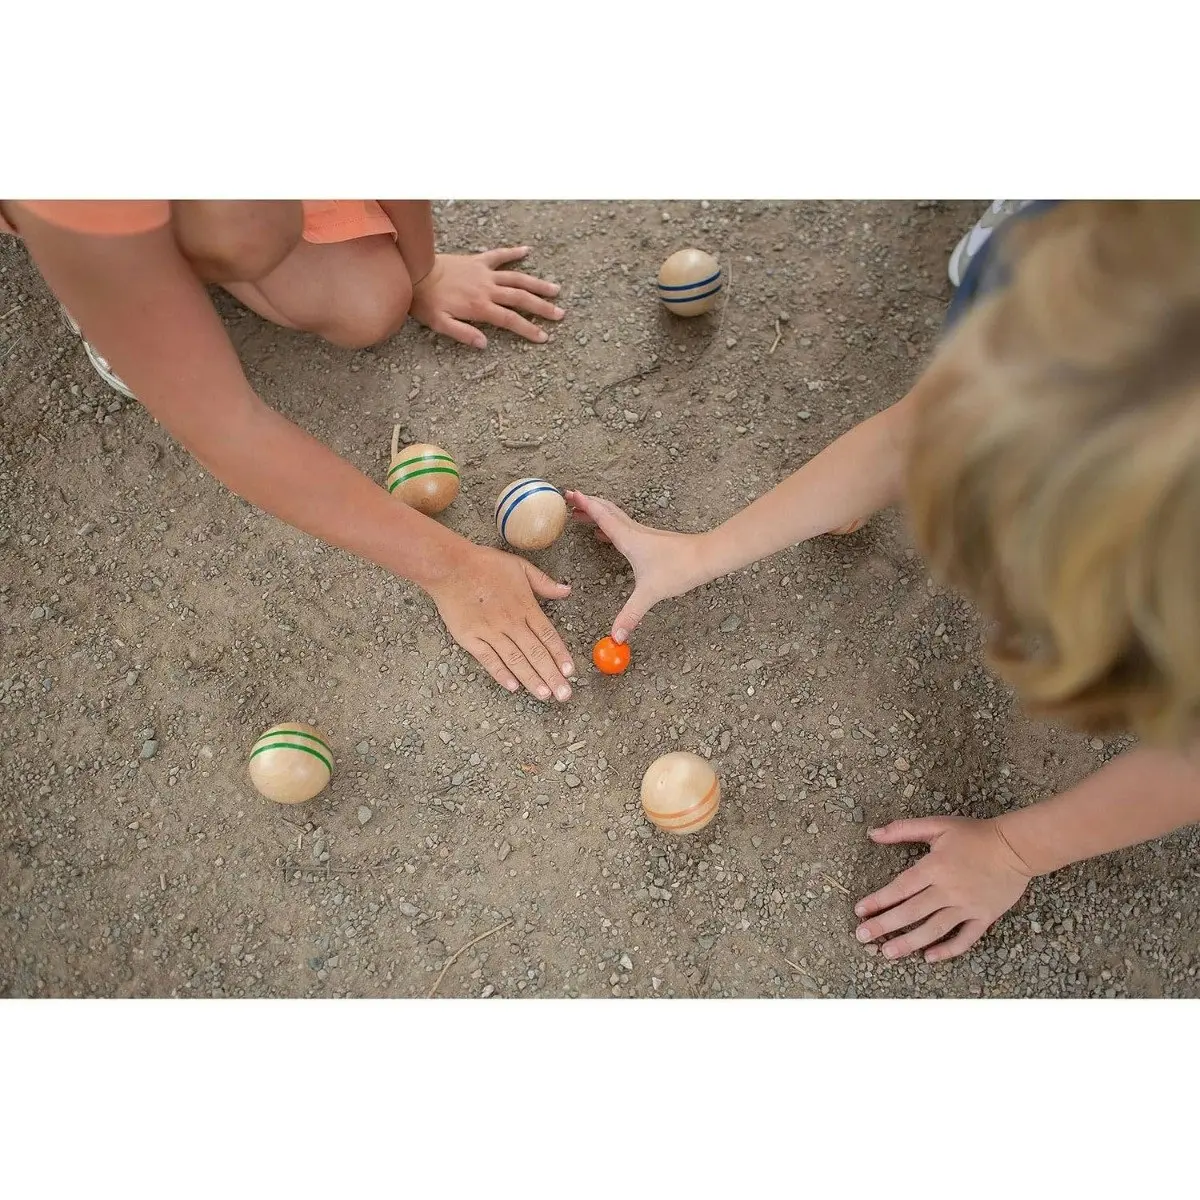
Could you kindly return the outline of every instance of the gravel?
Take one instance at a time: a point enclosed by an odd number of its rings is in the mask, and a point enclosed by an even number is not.
[[[536,562],[574,591],[547,608],[581,665],[575,700],[563,707],[505,695],[442,631],[435,610],[416,589],[290,530],[222,490],[134,404],[113,408],[19,246],[0,242],[0,309],[20,346],[0,366],[0,541],[6,565],[0,592],[0,991],[11,996],[425,996],[456,950],[437,993],[447,997],[1198,996],[1198,834],[1193,830],[1040,880],[968,956],[936,968],[856,944],[852,905],[919,858],[921,848],[874,847],[865,826],[933,812],[986,816],[1061,791],[1125,746],[1030,723],[978,661],[983,625],[964,603],[930,583],[899,516],[885,513],[851,538],[823,538],[657,607],[638,628],[630,671],[610,680],[592,671],[586,652],[629,593],[632,579],[618,554],[574,529]],[[976,214],[976,205],[676,202],[665,225],[657,205],[438,204],[440,242],[457,248],[530,243],[529,268],[562,281],[570,331],[539,348],[497,334],[481,360],[410,326],[382,347],[356,354],[280,337],[230,301],[217,299],[261,395],[377,477],[393,425],[459,450],[464,494],[439,520],[486,541],[495,487],[537,473],[619,500],[635,519],[691,531],[719,522],[856,421],[902,396],[935,344],[946,296],[945,255]],[[248,785],[245,756],[258,733],[281,720],[311,720],[331,739],[337,766],[329,789],[304,806],[270,805]],[[672,748],[709,757],[722,780],[721,812],[700,835],[673,839],[650,828],[641,813],[637,786],[647,763]],[[717,324],[668,321],[652,296],[657,263],[679,245],[737,246],[737,276]]]

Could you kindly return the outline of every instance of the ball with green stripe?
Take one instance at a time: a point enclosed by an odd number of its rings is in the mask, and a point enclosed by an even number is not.
[[[257,791],[269,800],[284,804],[303,803],[319,794],[329,783],[333,769],[333,756],[325,737],[312,726],[296,722],[277,725],[266,731],[253,746],[249,761],[250,778]]]
[[[460,487],[460,476],[458,466],[454,459],[445,449],[433,444],[418,443],[407,446],[393,453],[387,477],[387,486],[389,493],[426,515],[434,515],[448,507],[458,495]]]

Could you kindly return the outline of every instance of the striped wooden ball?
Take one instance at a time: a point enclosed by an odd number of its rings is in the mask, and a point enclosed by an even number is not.
[[[660,298],[671,313],[683,317],[692,317],[708,312],[714,305],[723,285],[723,272],[717,260],[707,253],[695,248],[685,248],[671,255],[662,265],[658,279],[658,290]]]
[[[407,446],[393,454],[387,477],[388,492],[408,505],[427,515],[440,513],[454,501],[460,491],[460,477],[458,467],[452,456],[441,447],[431,444],[418,443]]]
[[[282,804],[302,803],[313,798],[329,784],[333,768],[333,756],[322,734],[312,726],[294,722],[277,725],[266,731],[253,746],[249,761],[249,775],[256,790],[266,798]]]
[[[495,520],[500,537],[509,545],[522,550],[541,550],[552,544],[562,534],[567,518],[567,505],[561,492],[546,480],[538,478],[525,478],[514,482],[502,491],[495,505]]]
[[[664,755],[654,761],[644,774],[641,786],[641,804],[646,815],[660,830],[682,834],[696,833],[712,820],[718,809],[721,791],[719,780],[709,763],[697,755],[684,751],[676,751]]]

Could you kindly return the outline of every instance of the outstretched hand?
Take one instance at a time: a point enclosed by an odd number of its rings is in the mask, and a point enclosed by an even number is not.
[[[634,591],[614,620],[610,634],[616,642],[626,642],[641,621],[657,603],[664,599],[678,596],[708,580],[699,562],[696,536],[660,530],[637,522],[611,501],[568,490],[565,495],[575,521],[596,526],[597,539],[610,543],[625,556],[633,568],[635,577]]]
[[[895,960],[922,949],[927,962],[943,961],[961,955],[1021,898],[1032,875],[1003,837],[996,822],[958,817],[934,817],[897,821],[869,833],[878,844],[927,842],[930,852],[880,890],[864,898],[855,907],[856,916],[866,918],[856,931],[859,942],[875,942],[883,937],[882,954]]]
[[[537,598],[562,599],[570,593],[569,585],[556,582],[523,558],[487,547],[475,547],[452,574],[427,588],[449,632],[502,686],[515,693],[522,685],[539,700],[569,700],[572,692],[567,679],[575,672],[571,657],[560,635],[541,609]]]
[[[546,342],[547,332],[522,316],[518,310],[553,321],[562,320],[565,311],[550,301],[561,291],[559,285],[522,273],[501,268],[527,256],[528,246],[492,250],[476,255],[437,255],[432,269],[427,276],[414,286],[410,314],[432,330],[479,349],[487,347],[487,337],[469,322],[482,322],[506,329],[535,342]]]

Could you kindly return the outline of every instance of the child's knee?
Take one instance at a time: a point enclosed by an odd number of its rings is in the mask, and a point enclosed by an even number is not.
[[[399,331],[406,321],[412,299],[412,288],[407,272],[401,267],[352,290],[334,312],[329,313],[319,328],[312,330],[334,344],[351,349],[362,349],[381,343]]]
[[[279,266],[300,241],[303,230],[303,208],[297,201],[185,201],[173,203],[173,225],[178,245],[202,279],[212,283],[257,282]]]

